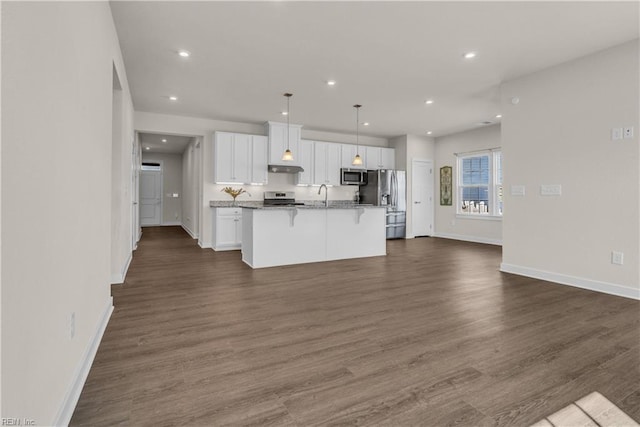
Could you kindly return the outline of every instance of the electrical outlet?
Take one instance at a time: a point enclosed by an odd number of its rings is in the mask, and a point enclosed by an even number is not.
[[[633,138],[634,133],[633,130],[634,130],[633,127],[625,127],[623,130],[623,138],[626,139]]]
[[[623,265],[623,264],[624,258],[623,260],[624,255],[622,252],[612,251],[611,256],[611,263],[617,265]]]
[[[69,328],[70,338],[73,339],[75,335],[75,312],[72,312],[70,318]]]

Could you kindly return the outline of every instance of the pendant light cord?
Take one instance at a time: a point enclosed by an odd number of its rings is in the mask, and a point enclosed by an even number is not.
[[[284,94],[287,98],[287,150],[290,150],[290,98],[291,94]]]
[[[357,122],[356,131],[357,131],[356,133],[357,141],[356,139],[357,145],[357,154],[359,154],[359,107],[356,108],[357,117],[356,122]]]

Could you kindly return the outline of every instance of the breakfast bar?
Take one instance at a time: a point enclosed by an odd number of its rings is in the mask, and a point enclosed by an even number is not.
[[[386,255],[385,208],[377,206],[355,205],[350,206],[344,205],[332,206],[313,205],[309,206],[286,206],[278,207],[250,206],[242,208],[242,260],[253,268],[258,268],[345,259]]]

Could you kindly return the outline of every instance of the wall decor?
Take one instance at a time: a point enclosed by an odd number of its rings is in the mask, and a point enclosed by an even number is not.
[[[440,169],[440,206],[452,206],[452,166],[445,166]]]

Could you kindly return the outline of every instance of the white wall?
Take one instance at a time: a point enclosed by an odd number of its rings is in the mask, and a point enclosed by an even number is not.
[[[505,83],[502,88],[502,138],[505,190],[503,229],[503,270],[589,288],[640,298],[640,189],[639,158],[639,69],[638,40],[625,44],[527,76]],[[611,141],[611,128],[633,125],[636,135],[631,139]],[[540,184],[562,184],[562,196],[540,196]],[[527,188],[525,197],[510,196],[510,185],[523,185]],[[612,265],[611,254],[614,250],[624,252],[624,265]],[[519,97],[519,104],[510,102],[515,97]]]
[[[183,190],[183,154],[153,153],[142,153],[142,162],[162,162],[162,185],[163,189],[162,200],[162,225],[182,225],[182,198],[184,197]],[[175,193],[179,194],[178,199],[170,196]]]
[[[494,125],[436,138],[435,149],[435,230],[437,236],[480,242],[498,244],[502,243],[502,220],[496,220],[456,217],[457,189],[457,180],[458,176],[456,154],[500,147],[501,142],[500,125]],[[440,169],[444,166],[451,166],[453,170],[453,206],[440,206]]]
[[[231,200],[228,196],[220,191],[224,186],[213,184],[213,132],[218,131],[236,132],[260,135],[265,135],[265,129],[263,124],[254,124],[224,121],[142,112],[135,112],[135,129],[141,132],[202,136],[203,140],[201,145],[202,197],[200,204],[199,244],[203,247],[211,247],[212,227],[212,213],[208,201],[215,200]],[[295,190],[297,198],[309,200],[325,198],[317,195],[317,189],[304,187],[293,187],[293,175],[269,173],[269,182],[268,186],[243,186],[251,193],[253,197],[243,196],[237,199],[262,200],[262,191],[274,189],[280,189]],[[309,130],[302,127],[302,138],[307,139],[349,143],[355,143],[355,135],[331,133]],[[352,199],[356,188],[344,187],[333,187],[329,192],[329,198],[333,200]],[[360,144],[367,145],[388,146],[387,139],[360,136]]]
[[[123,85],[126,109],[132,106],[108,2],[2,2],[2,221],[2,417],[27,417],[42,425],[62,424],[68,421],[83,383],[83,368],[89,367],[97,339],[112,307],[110,292],[111,198],[111,154],[112,64],[114,60]],[[75,313],[75,336],[70,336],[70,313]]]
[[[193,238],[197,238],[199,234],[198,223],[197,219],[199,214],[198,206],[199,188],[199,177],[201,137],[197,137],[189,144],[182,155],[182,225]]]

